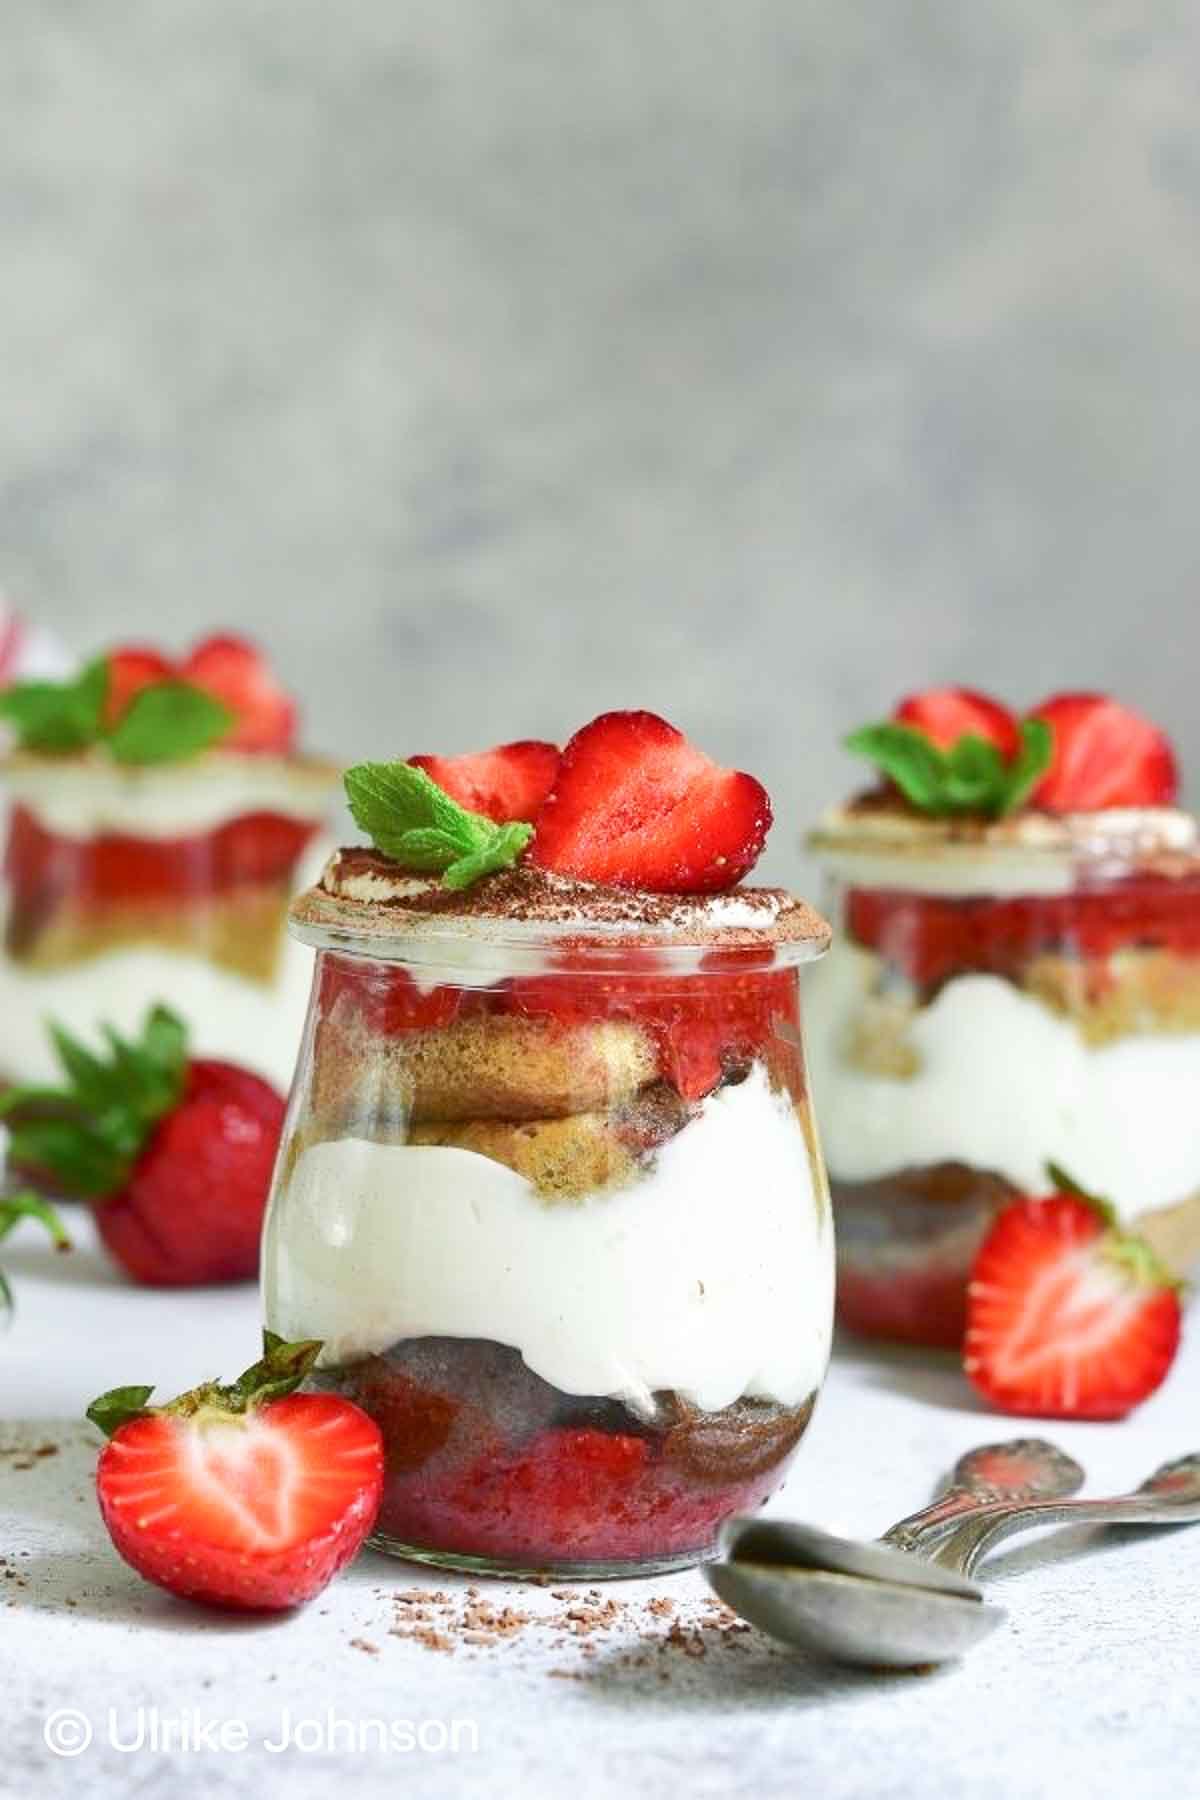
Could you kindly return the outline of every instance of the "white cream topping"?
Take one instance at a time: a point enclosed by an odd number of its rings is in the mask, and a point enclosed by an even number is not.
[[[851,884],[868,888],[966,896],[1056,895],[1072,891],[1084,866],[1093,877],[1127,872],[1129,864],[1147,855],[1192,855],[1200,842],[1200,827],[1194,816],[1178,808],[1110,808],[1097,812],[1054,816],[1034,812],[995,822],[977,835],[957,836],[944,820],[916,818],[903,812],[855,812],[836,808],[825,816],[811,841],[825,868]]]
[[[266,1321],[287,1337],[321,1337],[330,1364],[422,1335],[477,1337],[517,1347],[534,1372],[568,1393],[619,1397],[644,1410],[654,1389],[674,1389],[705,1410],[717,1410],[745,1395],[798,1404],[819,1385],[829,1355],[833,1282],[831,1229],[797,1116],[757,1068],[745,1082],[709,1098],[697,1119],[659,1151],[647,1175],[634,1186],[572,1204],[545,1205],[524,1178],[479,1154],[455,1148],[383,1145],[356,1138],[322,1143],[304,1151],[269,1212],[263,1260]]]
[[[100,1023],[110,1023],[123,1034],[137,1034],[152,1003],[163,1001],[186,1020],[192,1053],[234,1061],[269,1079],[285,1093],[290,1085],[304,1021],[312,967],[312,951],[290,939],[283,945],[275,978],[267,985],[212,964],[201,956],[162,947],[120,948],[59,969],[31,971],[0,957],[0,1071],[28,1082],[61,1081],[61,1073],[47,1036],[46,1020],[54,1019],[91,1042]]]
[[[148,839],[169,839],[200,834],[251,813],[266,812],[307,823],[321,822],[329,812],[336,779],[332,771],[281,757],[213,754],[184,763],[143,767],[119,765],[101,757],[74,765],[20,758],[6,766],[0,779],[9,798],[31,810],[44,828],[60,836],[84,839],[106,833],[128,834]]]
[[[970,974],[952,978],[914,1018],[907,1037],[920,1059],[917,1073],[903,1078],[867,1073],[842,1054],[863,1002],[879,981],[880,961],[872,952],[839,942],[805,987],[806,1021],[814,1095],[831,1174],[846,1181],[866,1181],[903,1168],[956,1159],[1003,1175],[1026,1192],[1047,1191],[1046,1160],[1058,1162],[1085,1186],[1111,1198],[1124,1218],[1183,1199],[1200,1189],[1200,1133],[1196,1102],[1200,1092],[1200,1034],[1147,1034],[1089,1047],[1072,1022],[996,975]]]

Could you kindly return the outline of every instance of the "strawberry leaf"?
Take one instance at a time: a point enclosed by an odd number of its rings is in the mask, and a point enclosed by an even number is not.
[[[29,1191],[0,1197],[0,1239],[6,1237],[22,1219],[34,1218],[44,1226],[57,1250],[68,1251],[71,1247],[70,1239],[56,1211],[40,1196]],[[4,1272],[0,1269],[0,1319],[10,1312],[13,1304],[12,1291]]]
[[[402,762],[387,764],[367,763],[354,766],[344,775],[347,800],[354,819],[381,853],[413,871],[442,874],[445,887],[463,890],[485,875],[514,865],[532,837],[532,825],[520,822],[498,825],[484,815],[465,810],[420,768]]]
[[[67,1080],[63,1088],[15,1087],[0,1095],[0,1116],[10,1123],[9,1156],[14,1165],[32,1167],[49,1173],[64,1192],[98,1200],[121,1189],[156,1122],[179,1103],[186,1076],[186,1033],[181,1021],[164,1006],[150,1010],[140,1040],[130,1043],[108,1028],[106,1034],[111,1054],[107,1059],[85,1048],[60,1026],[51,1026],[52,1039]]]
[[[151,1408],[147,1405],[153,1386],[132,1386],[113,1389],[98,1397],[87,1409],[87,1417],[110,1437],[129,1420],[149,1414],[164,1414],[188,1419],[202,1413],[218,1413],[238,1417],[296,1390],[313,1367],[324,1344],[319,1340],[288,1342],[275,1333],[264,1331],[264,1355],[233,1383],[207,1382],[160,1406]]]

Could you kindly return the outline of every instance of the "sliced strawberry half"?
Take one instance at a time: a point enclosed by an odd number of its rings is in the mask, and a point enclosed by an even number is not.
[[[205,1385],[159,1409],[147,1407],[150,1388],[122,1388],[100,1397],[87,1414],[110,1436],[96,1470],[100,1511],[118,1554],[145,1578],[184,1598],[244,1611],[276,1611],[299,1605],[319,1593],[360,1548],[378,1513],[384,1478],[383,1444],[378,1426],[354,1403],[331,1394],[293,1392],[320,1353],[320,1343],[288,1345],[268,1333],[265,1358],[232,1386]]]
[[[545,741],[525,740],[503,745],[485,751],[454,756],[416,755],[408,759],[410,764],[421,769],[464,809],[481,814],[498,823],[534,820],[551,790],[559,766],[560,752],[557,746]]]
[[[248,751],[286,752],[293,747],[297,722],[295,704],[275,678],[259,650],[247,640],[232,634],[214,635],[196,646],[178,669],[180,677],[219,699],[236,715],[236,728],[222,741],[226,747]]]
[[[577,733],[565,747],[555,785],[540,814],[530,859],[540,867],[582,879],[667,893],[712,892],[731,888],[749,871],[761,853],[772,818],[769,796],[752,776],[720,767],[663,718],[646,711],[604,713]]]
[[[982,692],[964,687],[953,686],[927,690],[904,698],[894,710],[894,719],[920,731],[940,749],[949,750],[964,737],[973,736],[994,744],[1008,760],[1016,755],[1020,746],[1019,726],[1015,715],[1000,702]]]
[[[147,646],[129,646],[114,649],[107,658],[108,683],[103,712],[103,723],[106,729],[113,727],[125,713],[133,699],[145,688],[172,677],[174,671],[171,662],[154,648]]]
[[[1172,806],[1178,793],[1178,769],[1172,745],[1163,732],[1148,719],[1105,695],[1090,693],[1062,693],[1045,700],[1029,716],[1049,723],[1053,736],[1051,762],[1030,798],[1033,805],[1054,813],[1096,811],[1107,807]]]
[[[1179,1347],[1181,1313],[1177,1286],[1144,1240],[1120,1232],[1104,1204],[1077,1190],[1015,1201],[1000,1213],[979,1250],[968,1287],[964,1369],[977,1390],[997,1409],[1025,1416],[1099,1420],[1122,1418],[1155,1391],[1166,1377]]]

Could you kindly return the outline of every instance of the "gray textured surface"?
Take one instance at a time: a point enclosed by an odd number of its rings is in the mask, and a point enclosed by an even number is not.
[[[851,779],[834,734],[929,677],[970,676],[1031,699],[1058,683],[1111,683],[1171,723],[1200,766],[1193,682],[1198,642],[1195,370],[1200,349],[1200,14],[1175,0],[844,7],[803,0],[553,6],[550,0],[429,0],[335,8],[273,0],[114,0],[100,8],[43,0],[7,13],[0,70],[0,581],[80,640],[151,631],[178,642],[207,622],[234,619],[274,640],[288,677],[307,691],[314,735],[342,751],[466,746],[521,732],[562,733],[603,705],[651,703],[769,781],[784,816],[769,867],[791,872],[791,824]]]

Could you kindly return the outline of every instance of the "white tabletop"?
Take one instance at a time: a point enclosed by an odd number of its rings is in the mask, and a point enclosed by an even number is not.
[[[1080,1527],[1004,1550],[988,1565],[988,1588],[1010,1608],[1010,1621],[960,1665],[932,1675],[880,1676],[833,1669],[713,1624],[697,1574],[605,1587],[622,1605],[617,1624],[574,1636],[552,1591],[487,1583],[485,1598],[547,1619],[499,1642],[439,1651],[391,1631],[404,1610],[395,1593],[436,1586],[461,1611],[465,1584],[368,1553],[305,1612],[266,1624],[205,1613],[148,1587],[114,1556],[93,1503],[91,1477],[98,1437],[80,1416],[89,1398],[113,1384],[157,1380],[164,1397],[209,1375],[233,1376],[257,1354],[257,1298],[251,1289],[172,1293],[137,1292],[116,1279],[83,1231],[74,1256],[57,1258],[25,1227],[4,1248],[19,1310],[0,1351],[0,1647],[6,1730],[0,1794],[81,1797],[127,1791],[327,1798],[334,1781],[349,1776],[357,1794],[559,1796],[724,1795],[846,1797],[1156,1796],[1189,1792],[1200,1729],[1200,1531],[1129,1533],[1121,1543]],[[968,1445],[1037,1429],[984,1412],[949,1359],[841,1349],[789,1485],[774,1507],[840,1529],[871,1534],[920,1503]],[[1123,1425],[1046,1428],[1090,1470],[1092,1492],[1119,1491],[1200,1442],[1200,1345],[1193,1343],[1162,1393]],[[140,1709],[148,1737],[156,1707],[160,1732],[227,1722],[225,1748],[135,1749]],[[76,1758],[49,1754],[43,1721],[61,1707],[80,1711],[94,1735]],[[645,1603],[669,1596],[685,1629],[665,1643],[672,1621]],[[398,1727],[395,1747],[377,1749],[371,1719]],[[441,1723],[459,1722],[459,1751],[439,1751]],[[425,1726],[426,1749],[403,1749],[406,1722]],[[267,1749],[292,1727],[314,1748]]]

